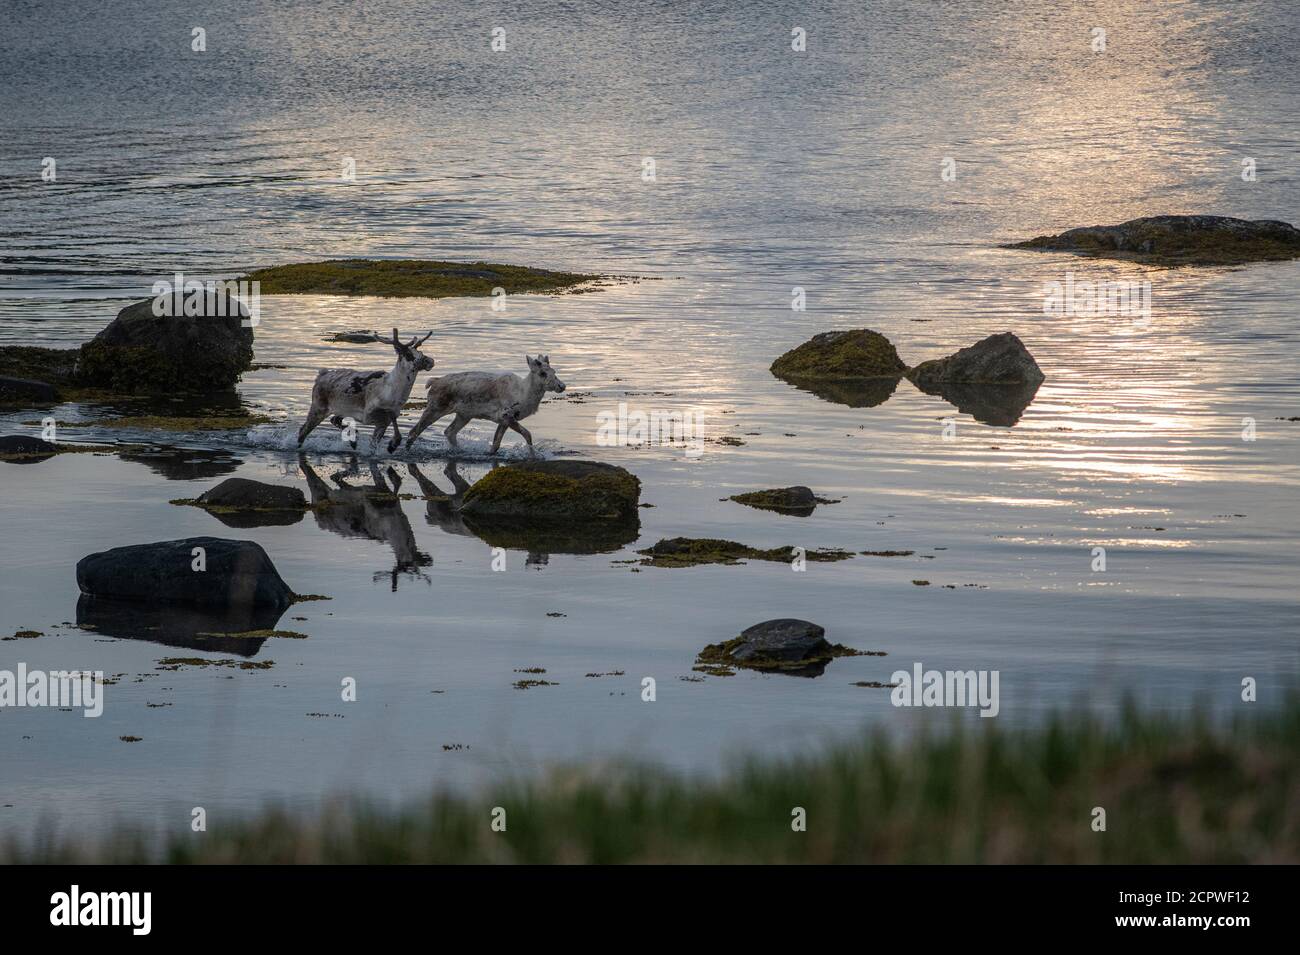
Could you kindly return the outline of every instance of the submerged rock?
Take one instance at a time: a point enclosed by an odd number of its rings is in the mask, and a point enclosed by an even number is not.
[[[807,516],[812,514],[817,504],[837,503],[829,499],[817,497],[810,488],[803,486],[769,489],[732,495],[728,499],[751,507],[799,516]]]
[[[495,468],[465,492],[461,509],[465,516],[483,518],[516,518],[551,521],[637,521],[640,481],[623,468],[601,462],[550,460],[525,462]]]
[[[945,358],[922,362],[906,374],[909,379],[921,389],[946,383],[1009,385],[1014,384],[1040,384],[1045,378],[1037,363],[1019,338],[1012,333],[1006,332],[990,336]]]
[[[793,618],[778,618],[758,623],[744,630],[740,635],[722,643],[707,645],[698,655],[696,664],[706,667],[737,667],[809,677],[821,676],[830,661],[836,657],[860,655],[861,651],[827,642],[823,627],[809,621]]]
[[[509,294],[554,292],[569,289],[597,279],[599,275],[549,271],[527,267],[480,262],[468,263],[422,260],[348,259],[285,265],[253,271],[245,279],[259,282],[261,294],[307,294],[406,297],[489,296],[497,287]]]
[[[205,537],[192,538],[120,547],[86,556],[77,563],[76,576],[80,591],[86,595],[161,604],[182,604],[219,607],[250,605],[284,609],[292,603],[295,597],[262,547],[254,542]],[[202,548],[202,569],[197,569],[195,550]]]
[[[896,379],[908,370],[893,345],[883,334],[867,329],[824,332],[778,357],[769,368],[773,374],[794,384],[813,381],[891,378]]]
[[[249,314],[233,296],[196,296],[201,315],[155,316],[153,298],[123,308],[112,323],[81,348],[74,375],[82,382],[122,393],[215,391],[232,387],[253,362],[253,330],[241,323]]]
[[[1300,231],[1288,223],[1276,220],[1248,220],[1219,216],[1197,215],[1171,215],[1139,218],[1115,225],[1080,227],[1055,235],[1046,235],[1006,246],[1006,248],[1066,251],[1097,257],[1115,258],[1162,265],[1229,265],[1260,261],[1285,260],[1300,257]]]
[[[679,537],[659,541],[649,548],[637,551],[647,559],[641,561],[642,565],[660,567],[685,567],[707,564],[735,565],[750,560],[790,563],[799,555],[795,547],[787,546],[769,549],[758,549],[732,541],[717,539],[698,539]],[[805,550],[803,556],[807,561],[828,562],[853,558],[852,553],[835,549]]]

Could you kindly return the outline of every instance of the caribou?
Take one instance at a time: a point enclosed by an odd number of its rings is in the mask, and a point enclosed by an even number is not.
[[[566,389],[550,365],[548,355],[526,356],[530,374],[522,378],[511,373],[465,372],[430,379],[426,385],[428,396],[426,408],[416,425],[407,432],[406,445],[408,451],[421,433],[441,417],[454,413],[454,419],[443,433],[453,449],[458,448],[457,437],[460,430],[473,419],[489,420],[497,424],[490,453],[496,455],[507,427],[523,436],[531,453],[533,449],[532,435],[518,422],[536,412],[546,391],[562,392]]]
[[[373,341],[391,344],[398,355],[396,363],[390,371],[361,372],[351,369],[321,369],[315,379],[308,416],[299,431],[297,443],[300,448],[307,437],[326,417],[347,436],[352,450],[357,449],[355,425],[373,425],[372,450],[376,447],[390,425],[394,432],[386,450],[391,454],[400,446],[402,439],[398,426],[398,417],[410,395],[418,372],[434,368],[435,361],[417,350],[432,335],[431,330],[423,338],[413,337],[405,344],[399,339],[398,328],[393,328],[391,340],[374,334]],[[354,425],[349,432],[349,420]]]

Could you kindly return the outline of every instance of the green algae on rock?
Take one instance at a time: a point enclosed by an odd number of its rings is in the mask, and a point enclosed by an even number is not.
[[[129,429],[140,430],[156,430],[174,432],[211,431],[229,431],[246,429],[257,425],[272,423],[274,419],[257,413],[247,412],[235,414],[219,414],[195,416],[140,415],[78,422],[60,421],[54,422],[59,429],[97,428],[119,430]],[[26,424],[37,425],[41,422],[24,422]]]
[[[564,292],[598,279],[600,275],[552,271],[519,266],[483,262],[465,263],[425,260],[343,259],[312,263],[289,264],[252,271],[242,279],[260,282],[260,293],[266,295],[289,294],[356,295],[386,297],[425,297],[490,296],[497,287],[509,294]]]
[[[556,460],[543,460],[496,467],[464,493],[461,510],[464,515],[481,518],[523,518],[551,521],[636,521],[641,481],[623,468],[599,462]]]
[[[732,541],[717,539],[698,539],[679,537],[659,541],[651,547],[637,552],[646,558],[639,563],[646,566],[661,567],[689,567],[704,564],[736,565],[748,560],[790,563],[800,554],[794,546],[786,546],[770,549],[758,549]],[[853,557],[852,553],[835,549],[805,550],[802,555],[807,561],[826,562],[845,560]]]
[[[1219,266],[1300,258],[1300,231],[1288,223],[1276,220],[1247,220],[1229,217],[1201,215],[1171,215],[1138,218],[1115,225],[1080,227],[1055,235],[1045,235],[1008,245],[1003,248],[1074,252],[1085,256],[1120,259],[1149,264],[1173,266]]]
[[[773,374],[794,384],[803,381],[891,378],[896,379],[906,372],[907,368],[893,345],[884,335],[869,329],[855,329],[823,332],[777,358],[769,368]]]

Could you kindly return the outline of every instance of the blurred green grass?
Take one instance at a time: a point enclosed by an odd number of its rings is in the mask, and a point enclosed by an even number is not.
[[[1118,718],[1104,723],[1085,713],[1062,713],[1036,729],[1004,731],[983,719],[897,741],[878,734],[789,761],[753,759],[716,780],[696,780],[642,764],[554,771],[542,777],[488,788],[473,798],[440,793],[397,812],[356,800],[340,801],[310,815],[273,808],[233,825],[211,819],[207,833],[178,832],[160,840],[141,831],[117,830],[102,838],[42,836],[0,847],[3,862],[347,863],[1284,863],[1300,861],[1300,697],[1274,709],[1250,706],[1233,721],[1213,724],[1203,716],[1167,717],[1126,707]],[[506,831],[492,831],[492,807],[506,809]],[[1092,831],[1094,806],[1106,809],[1106,832]],[[792,831],[793,808],[806,810],[806,831]]]

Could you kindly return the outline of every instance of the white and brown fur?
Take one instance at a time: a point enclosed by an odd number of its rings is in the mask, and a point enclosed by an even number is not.
[[[540,355],[535,358],[526,356],[530,374],[522,378],[511,373],[465,372],[430,379],[427,383],[428,403],[418,423],[407,432],[406,445],[408,450],[419,435],[441,417],[454,413],[454,419],[444,432],[450,446],[458,448],[457,433],[473,419],[489,420],[497,424],[490,451],[496,455],[506,430],[511,429],[522,435],[531,451],[533,446],[532,435],[519,421],[536,413],[545,391],[563,392],[565,387],[550,366],[548,356]]]
[[[434,368],[434,360],[417,350],[431,334],[402,343],[394,327],[391,340],[375,336],[375,341],[391,344],[397,354],[397,362],[390,371],[363,372],[350,369],[321,369],[315,379],[309,413],[298,434],[298,447],[302,446],[307,436],[328,416],[337,428],[346,429],[346,419],[352,419],[358,426],[373,425],[372,448],[376,447],[391,424],[394,433],[387,449],[391,455],[401,444],[398,417],[411,392],[418,372]],[[356,448],[355,436],[350,442],[352,449]]]

